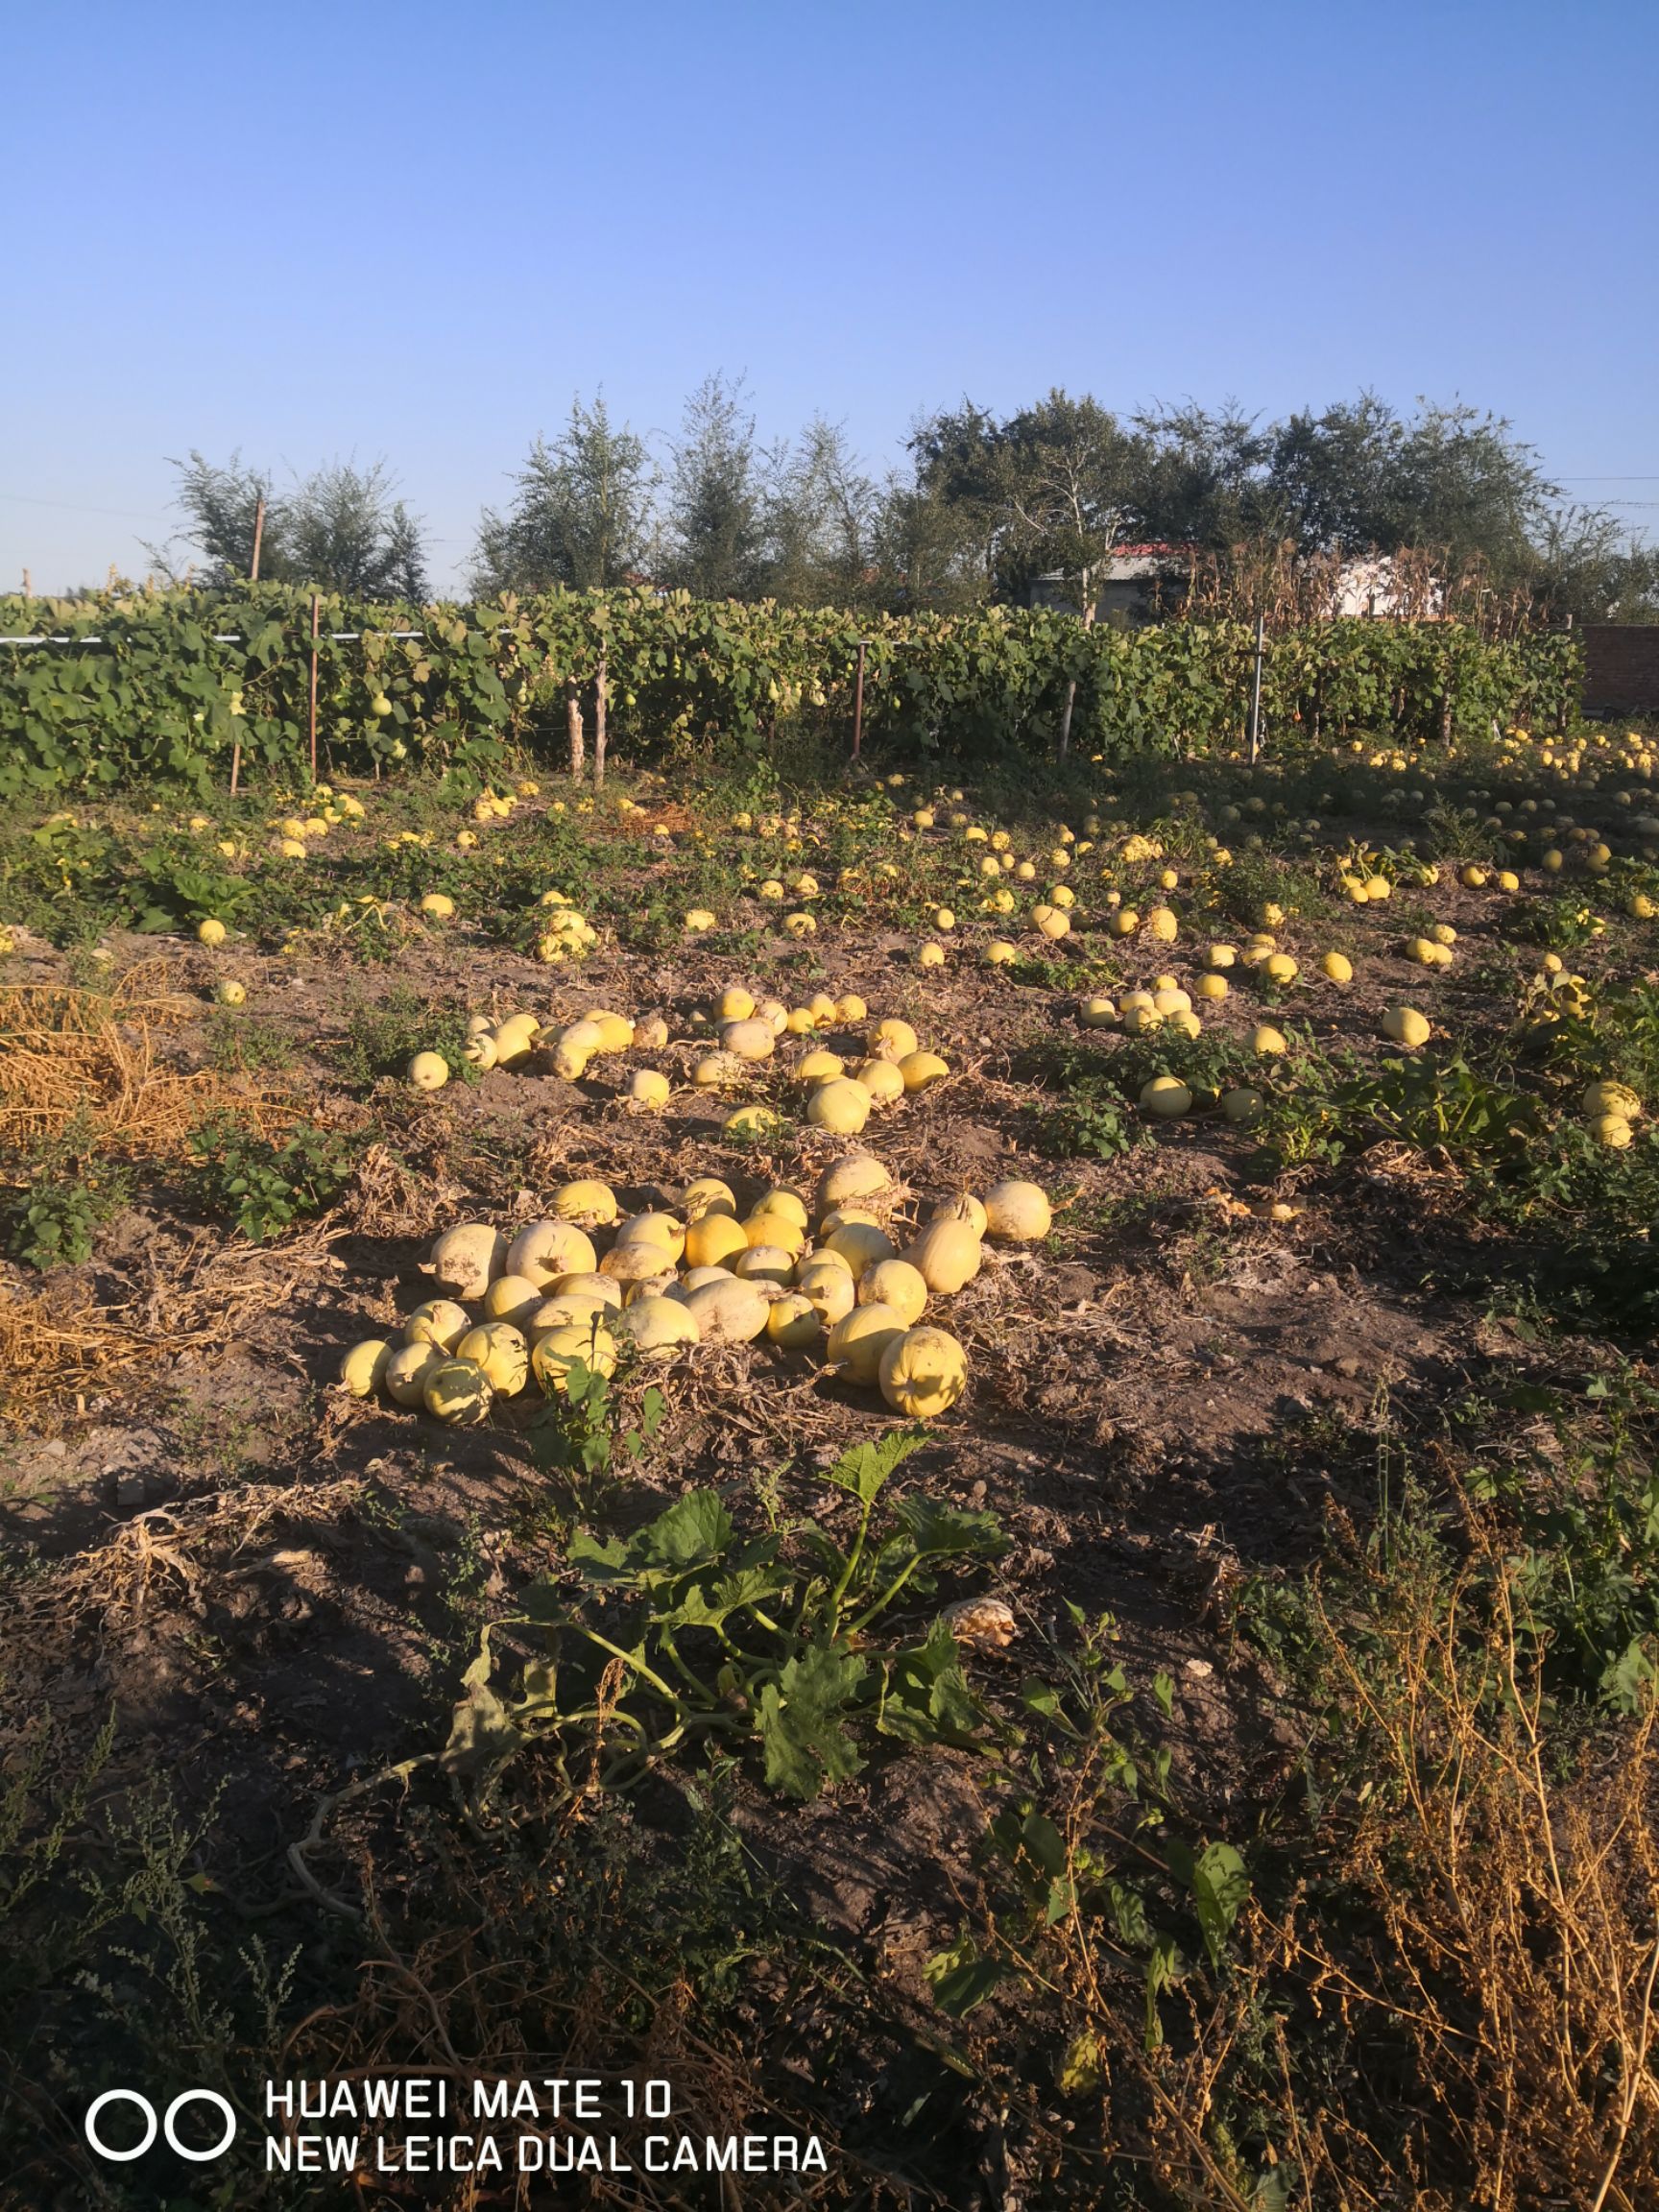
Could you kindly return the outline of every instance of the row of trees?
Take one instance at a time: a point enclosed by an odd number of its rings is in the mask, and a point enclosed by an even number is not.
[[[1190,404],[1123,416],[1060,391],[1003,418],[965,400],[914,425],[902,466],[878,478],[859,462],[837,424],[817,417],[797,439],[762,444],[743,386],[713,375],[689,397],[677,437],[655,443],[613,419],[602,397],[574,402],[560,433],[535,442],[504,505],[482,514],[469,584],[477,593],[602,588],[642,576],[705,597],[947,611],[1057,594],[1089,618],[1113,549],[1149,541],[1201,550],[1211,572],[1260,573],[1263,547],[1304,561],[1375,552],[1430,554],[1451,573],[1472,573],[1552,618],[1659,617],[1659,554],[1631,541],[1607,511],[1570,505],[1507,421],[1464,405],[1427,404],[1405,418],[1373,394],[1272,422]],[[424,596],[422,537],[384,466],[325,468],[279,495],[267,472],[193,454],[180,468],[180,536],[198,570],[218,581],[250,572],[255,507],[265,502],[261,572],[366,595]],[[149,549],[175,573],[174,548]]]

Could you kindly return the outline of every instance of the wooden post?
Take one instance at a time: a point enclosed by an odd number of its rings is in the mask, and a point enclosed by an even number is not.
[[[30,568],[26,567],[22,571],[23,590],[24,599],[32,599],[33,595],[32,587],[32,574]]]
[[[250,582],[257,582],[266,509],[263,494],[257,496],[250,574]],[[238,793],[241,752],[239,735],[233,742],[229,788],[232,797]]]
[[[854,701],[854,715],[852,753],[853,759],[860,758],[867,641],[861,638],[857,643]]]
[[[569,746],[569,773],[573,783],[579,783],[582,779],[584,766],[584,725],[578,685],[573,677],[566,682],[566,705]]]
[[[320,620],[320,595],[314,592],[311,599],[311,637],[309,666],[309,750],[311,781],[315,786],[317,772],[318,643]]]
[[[606,773],[608,685],[607,657],[601,653],[596,669],[593,738],[593,781],[596,789],[603,786]]]
[[[1252,767],[1257,763],[1260,756],[1262,682],[1264,654],[1264,615],[1258,613],[1256,628],[1248,733],[1248,757]]]

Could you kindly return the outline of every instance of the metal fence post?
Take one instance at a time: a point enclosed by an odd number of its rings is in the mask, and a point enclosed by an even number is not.
[[[1253,767],[1258,762],[1260,751],[1262,685],[1264,655],[1264,615],[1259,613],[1256,625],[1248,736],[1249,761]]]
[[[318,671],[318,647],[320,613],[320,595],[314,592],[311,601],[311,637],[309,666],[309,751],[311,782],[315,786],[317,774],[317,711],[319,676]]]
[[[859,758],[861,751],[864,685],[867,641],[861,638],[857,642],[854,704],[854,717],[852,753],[853,759]]]

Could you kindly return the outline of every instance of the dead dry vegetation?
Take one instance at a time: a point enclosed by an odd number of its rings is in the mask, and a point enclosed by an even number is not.
[[[227,949],[126,934],[118,891],[144,822],[101,816],[13,827],[0,854],[15,943],[0,973],[0,1502],[2,2203],[23,2206],[533,2204],[507,2184],[272,2180],[260,2172],[252,2087],[270,2072],[666,2075],[685,2132],[817,2133],[830,2172],[781,2185],[590,2175],[558,2200],[633,2206],[1231,2207],[1239,2212],[1644,2207],[1659,2199],[1659,1780],[1653,1725],[1659,1549],[1650,1118],[1618,1149],[1586,1134],[1579,1091],[1614,1078],[1659,1102],[1654,849],[1614,811],[1614,765],[1506,749],[1392,771],[1318,755],[1256,774],[1226,762],[1085,770],[1069,790],[945,792],[909,786],[626,781],[602,802],[534,795],[468,852],[454,790],[371,789],[359,855],[276,870]],[[800,1191],[854,1147],[888,1167],[895,1222],[1013,1174],[1044,1187],[1055,1222],[930,1310],[965,1349],[966,1395],[915,1435],[811,1352],[706,1344],[451,1428],[336,1382],[347,1347],[402,1326],[435,1234],[474,1217],[515,1233],[575,1177],[603,1179],[629,1214],[676,1206],[694,1176]],[[719,990],[739,980],[794,1006],[821,989],[911,1022],[950,1073],[845,1140],[814,1127],[777,1070],[720,1098],[688,1082]],[[79,2135],[87,2099],[112,2081],[220,2086],[250,2121],[231,2163],[98,2167]],[[1282,988],[1240,969],[1195,1036],[1080,1026],[1080,999],[1203,972],[1211,940],[1243,941],[1268,911],[1301,972]],[[592,1006],[664,1017],[671,1043],[580,1073],[466,1065],[466,1016],[569,1022]],[[1073,926],[1053,940],[980,907],[979,852],[951,812],[1038,857],[1041,897],[1067,824]],[[1572,844],[1557,875],[1503,828],[1541,790],[1610,838],[1612,871]],[[526,913],[556,887],[599,933],[580,963],[541,964]],[[1114,934],[1106,889],[1180,912],[1174,942]],[[1427,982],[1400,954],[1433,921],[1455,930],[1456,965]],[[1378,1027],[1402,999],[1431,1012],[1431,1044],[1403,1053]],[[649,1063],[674,1082],[664,1115],[629,1111],[625,1078]],[[1140,1113],[1142,1085],[1164,1074],[1193,1095],[1175,1119]],[[1343,898],[1360,862],[1391,879],[1388,905]],[[421,1047],[453,1064],[429,1094],[401,1078]],[[214,823],[255,849],[268,799]],[[1261,1116],[1230,1119],[1215,1101],[1257,1084]],[[1525,866],[1515,897],[1458,878]],[[778,1116],[745,1134],[727,1116],[750,1096]],[[824,1041],[851,1058],[860,1023],[825,1019]],[[1547,1003],[1552,948],[1579,1004]],[[452,922],[419,915],[423,887],[455,897]],[[821,891],[757,894],[808,868]]]

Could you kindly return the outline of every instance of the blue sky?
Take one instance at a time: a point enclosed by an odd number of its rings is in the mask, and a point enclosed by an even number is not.
[[[1628,500],[1632,524],[1659,522],[1659,292],[1651,160],[1659,84],[1659,11],[1647,0],[1417,6],[981,4],[562,4],[112,5],[6,11],[8,113],[0,137],[10,341],[0,353],[0,585],[53,589],[144,565],[138,541],[167,534],[171,455],[194,447],[292,466],[386,453],[432,534],[435,577],[447,584],[527,442],[597,388],[640,430],[670,431],[683,395],[711,368],[746,373],[764,435],[792,429],[822,407],[878,467],[894,462],[915,412],[964,395],[1008,409],[1057,383],[1122,409],[1188,396],[1272,414],[1375,387],[1395,403],[1457,395],[1508,415],[1577,494]]]

